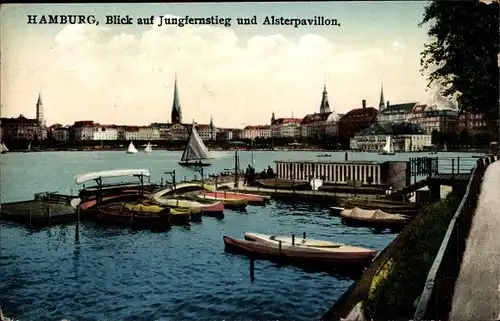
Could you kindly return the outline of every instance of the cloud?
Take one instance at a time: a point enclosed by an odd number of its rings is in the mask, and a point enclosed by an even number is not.
[[[316,34],[305,34],[296,39],[277,34],[265,36],[256,35],[244,40],[233,29],[208,26],[150,27],[138,26],[139,33],[131,34],[103,27],[80,25],[65,26],[50,43],[41,41],[28,45],[19,45],[2,56],[2,82],[9,80],[2,92],[2,103],[10,117],[22,113],[33,117],[36,97],[41,88],[45,106],[45,115],[49,122],[72,123],[76,120],[91,119],[102,123],[143,124],[158,121],[169,121],[172,102],[174,74],[177,73],[181,105],[186,122],[194,117],[198,123],[208,123],[211,114],[218,126],[237,126],[243,122],[249,124],[268,123],[272,112],[278,117],[299,116],[318,111],[325,77],[331,106],[341,113],[360,107],[362,98],[368,99],[368,105],[377,106],[381,81],[383,80],[386,98],[393,103],[420,100],[425,84],[419,73],[418,55],[403,55],[404,45],[397,41],[387,48],[381,47],[351,48],[345,44],[336,43]],[[36,57],[32,52],[36,46]]]
[[[402,42],[396,40],[396,41],[393,42],[391,46],[392,50],[397,51],[395,52],[403,51],[407,48],[406,47]]]

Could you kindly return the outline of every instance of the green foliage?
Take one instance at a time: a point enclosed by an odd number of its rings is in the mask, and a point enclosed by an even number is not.
[[[431,41],[426,45],[421,58],[422,71],[428,73],[429,87],[434,84],[444,86],[443,96],[450,98],[456,96],[461,110],[485,114],[489,129],[494,129],[498,124],[499,70],[497,62],[499,50],[498,32],[499,28],[499,5],[496,1],[488,5],[477,1],[452,1],[434,0],[426,7],[424,17],[420,25],[430,23],[428,34]]]
[[[408,320],[412,318],[415,311],[414,303],[421,294],[429,271],[448,227],[449,223],[457,208],[460,200],[451,192],[446,198],[432,207],[428,213],[420,217],[414,224],[404,231],[405,235],[395,249],[392,260],[393,264],[385,282],[380,283],[374,291],[374,296],[366,301],[364,307],[366,316],[378,320],[390,320],[403,319]]]

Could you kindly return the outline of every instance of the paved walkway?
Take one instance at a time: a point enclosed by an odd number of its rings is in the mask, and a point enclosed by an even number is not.
[[[453,321],[472,320],[500,320],[500,161],[496,161],[487,168],[484,176],[477,208],[472,223],[460,271],[455,287],[455,293],[452,304],[452,310],[448,319]]]

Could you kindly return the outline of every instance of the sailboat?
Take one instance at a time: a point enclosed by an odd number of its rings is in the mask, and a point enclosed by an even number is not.
[[[150,142],[149,141],[145,149],[144,150],[145,153],[151,153],[152,151],[152,147]]]
[[[447,152],[448,150],[447,151],[447,146],[446,141],[445,143],[444,141],[443,152]]]
[[[0,146],[0,153],[3,154],[7,153],[9,150],[3,142],[2,142]]]
[[[208,166],[212,165],[201,160],[210,159],[210,154],[207,148],[203,142],[196,129],[194,121],[193,120],[192,128],[185,148],[180,160],[179,165],[184,166]]]
[[[380,155],[395,155],[394,149],[392,141],[392,137],[393,136],[389,135],[386,140],[386,143],[384,147],[383,148],[383,152],[380,153]]]
[[[129,145],[128,149],[126,153],[129,154],[133,154],[138,153],[138,151],[135,147],[132,141],[131,141]]]

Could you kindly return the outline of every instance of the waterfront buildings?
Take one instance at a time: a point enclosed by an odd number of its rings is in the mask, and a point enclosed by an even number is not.
[[[391,136],[395,151],[399,152],[420,151],[427,149],[432,146],[431,139],[431,135],[423,132],[417,125],[409,123],[374,123],[373,125],[357,134],[356,136],[350,139],[350,148],[355,150],[364,151],[382,151],[383,148],[389,136]]]
[[[367,150],[379,150],[385,139],[386,133],[368,135],[360,134],[375,123],[390,125],[401,123],[410,123],[416,125],[422,129],[423,134],[431,134],[436,132],[451,134],[466,131],[473,134],[481,132],[485,127],[485,122],[482,116],[469,113],[460,115],[457,110],[443,109],[435,105],[427,105],[414,102],[391,105],[389,101],[385,102],[383,86],[381,88],[378,108],[368,107],[365,99],[363,99],[361,108],[353,109],[344,114],[338,114],[328,100],[326,82],[323,88],[318,112],[310,113],[301,118],[276,118],[273,111],[270,124],[250,124],[242,128],[217,128],[211,115],[209,124],[194,123],[203,141],[216,140],[221,141],[281,138],[288,138],[296,142],[303,138],[311,138],[312,141],[325,138],[335,141],[340,138],[344,142],[355,137],[352,141],[356,149]],[[29,119],[21,115],[16,118],[2,118],[0,127],[2,140],[33,140],[44,139],[48,136],[55,141],[102,141],[125,140],[154,141],[158,140],[173,141],[182,141],[188,138],[192,122],[183,122],[177,75],[174,80],[173,98],[170,113],[170,122],[155,122],[147,126],[112,125],[103,125],[90,120],[75,121],[70,127],[56,124],[46,129],[44,117],[44,108],[40,93],[36,103],[36,119]],[[400,134],[394,141],[406,150],[418,150],[428,145],[427,136],[418,138],[415,133],[411,138]]]

